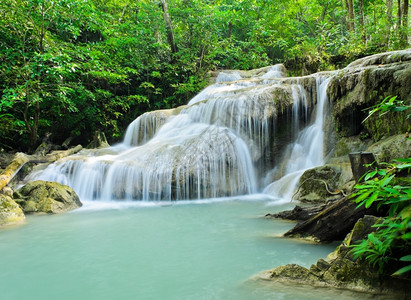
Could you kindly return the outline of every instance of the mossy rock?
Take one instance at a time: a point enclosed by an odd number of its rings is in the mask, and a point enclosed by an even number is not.
[[[392,112],[381,116],[377,115],[373,115],[368,119],[364,122],[364,126],[367,131],[372,133],[372,137],[374,141],[379,141],[390,136],[400,134],[405,134],[411,131],[411,120],[407,119],[407,112]]]
[[[371,152],[375,155],[378,162],[393,162],[393,160],[401,158],[407,158],[411,157],[411,140],[404,134],[398,134],[400,135],[395,135],[383,140],[373,144],[366,149],[367,152]]]
[[[385,97],[397,96],[399,100],[407,101],[411,100],[411,50],[401,50],[392,52],[384,53],[365,58],[354,62],[341,71],[331,81],[328,90],[331,102],[333,103],[333,116],[335,120],[335,127],[340,137],[346,137],[360,134],[364,129],[367,130],[373,140],[377,141],[385,136],[403,133],[410,128],[410,121],[405,119],[405,114],[397,113],[393,113],[380,117],[370,118],[366,123],[362,123],[367,114],[366,109],[380,103]]]
[[[376,269],[359,259],[354,259],[348,246],[353,242],[363,239],[370,233],[376,230],[375,224],[381,222],[381,219],[373,216],[365,216],[358,220],[353,229],[344,240],[339,247],[325,259],[319,259],[316,264],[311,266],[309,269],[295,264],[290,264],[262,272],[257,277],[265,281],[270,280],[280,282],[318,286],[332,287],[362,292],[376,293],[384,296],[385,299],[407,299],[405,295],[409,295],[410,291],[409,281],[384,275],[378,274]]]
[[[25,216],[21,208],[20,207],[10,196],[6,195],[0,193],[0,226],[14,224],[23,222],[25,218]]]
[[[25,213],[43,213],[54,214],[61,213],[81,207],[82,204],[73,189],[68,186],[55,182],[39,181],[30,182],[18,190],[14,195],[16,202],[19,203]]]
[[[323,202],[339,198],[341,197],[340,187],[351,178],[352,174],[349,166],[345,164],[343,165],[326,165],[307,170],[303,174],[300,179],[300,186],[297,194],[295,198],[302,202]]]
[[[363,139],[363,136],[353,136],[351,137],[344,137],[339,139],[336,144],[334,150],[333,154],[333,158],[340,157],[345,157],[346,161],[349,162],[348,154],[354,152],[361,152],[365,151],[371,144],[373,142],[369,139]]]

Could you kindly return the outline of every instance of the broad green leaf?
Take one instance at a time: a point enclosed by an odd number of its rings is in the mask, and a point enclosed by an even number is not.
[[[353,200],[356,202],[357,202],[357,203],[362,201],[368,197],[373,191],[372,190],[368,190],[366,191],[361,194],[360,195],[360,196]]]
[[[392,274],[398,276],[410,271],[411,271],[411,264],[409,265],[404,267],[398,270],[394,273]]]
[[[383,178],[380,182],[380,186],[383,187],[387,185],[395,176],[396,175],[390,175],[392,176],[387,176]]]
[[[375,171],[372,171],[366,174],[366,176],[364,178],[365,182],[366,181],[371,178],[375,176],[377,174],[377,170],[373,170]]]
[[[379,197],[379,193],[380,192],[376,191],[366,200],[365,205],[365,207],[368,208],[373,204],[376,199],[377,201],[378,195]]]
[[[400,261],[410,261],[411,263],[411,255],[407,255],[402,257],[401,256]]]

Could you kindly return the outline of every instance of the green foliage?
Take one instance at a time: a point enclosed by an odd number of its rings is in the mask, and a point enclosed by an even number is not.
[[[374,225],[378,228],[376,232],[369,234],[367,238],[360,243],[352,246],[352,252],[355,258],[362,258],[371,265],[378,268],[379,272],[383,274],[391,262],[404,262],[406,264],[392,274],[398,276],[411,271],[411,255],[409,255],[411,244],[411,180],[410,176],[411,168],[411,158],[397,159],[395,164],[381,164],[387,166],[384,168],[376,168],[363,176],[363,183],[355,185],[357,191],[351,195],[355,202],[368,208],[372,205],[377,205],[377,209],[383,207],[387,207],[387,216],[382,223]],[[380,116],[389,112],[405,111],[411,107],[398,100],[394,97],[387,97],[380,103],[368,109],[369,113],[365,121],[372,115],[379,112]],[[402,173],[403,177],[397,178],[397,173]]]
[[[390,263],[399,261],[410,262],[408,252],[410,250],[411,242],[411,177],[406,177],[396,183],[396,175],[400,172],[410,172],[411,168],[411,158],[398,160],[398,163],[387,165],[387,168],[373,170],[367,173],[364,178],[364,182],[355,186],[357,192],[351,195],[355,202],[368,208],[372,205],[376,204],[379,209],[384,208],[388,211],[388,216],[384,219],[382,223],[374,225],[378,228],[376,232],[369,234],[367,239],[358,244],[352,246],[352,251],[355,258],[360,257],[373,266],[377,266],[380,273],[383,273]],[[394,272],[396,275],[400,275],[411,270],[411,265],[409,264]]]
[[[108,138],[118,139],[128,123],[147,110],[175,107],[184,104],[205,85],[208,71],[222,68],[237,69],[252,69],[279,62],[289,61],[296,74],[305,69],[311,72],[326,68],[332,69],[334,63],[381,51],[405,48],[404,35],[408,33],[408,27],[394,26],[399,20],[394,12],[389,19],[384,1],[364,1],[364,26],[360,24],[359,14],[355,20],[356,29],[352,31],[347,29],[346,12],[341,0],[271,0],[225,0],[211,1],[189,0],[167,0],[178,53],[172,53],[166,35],[166,27],[159,1],[97,0],[2,0],[0,4],[0,123],[0,147],[13,148],[21,150],[34,149],[40,138],[50,131],[54,143],[61,143],[70,135],[76,138],[73,142],[87,144],[94,130],[103,130]],[[359,13],[358,3],[354,10]],[[393,11],[398,8],[395,1]]]
[[[400,112],[405,111],[411,108],[411,105],[406,105],[403,101],[397,100],[397,96],[392,96],[394,97],[387,97],[380,103],[365,110],[369,110],[368,116],[363,120],[363,123],[370,117],[376,113],[379,112],[380,117],[385,114],[389,112]],[[411,118],[411,114],[407,114],[407,119]]]

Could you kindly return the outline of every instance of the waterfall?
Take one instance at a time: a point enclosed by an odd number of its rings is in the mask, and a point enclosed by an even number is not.
[[[267,186],[264,190],[264,192],[272,195],[277,198],[289,201],[292,197],[301,176],[305,170],[319,166],[324,165],[324,123],[327,100],[327,96],[326,91],[330,78],[316,77],[317,95],[317,104],[314,119],[312,124],[301,131],[298,135],[296,141],[288,146],[284,160],[285,168],[285,172],[281,178]]]
[[[303,87],[303,81],[310,78],[293,79],[284,77],[284,68],[281,64],[252,71],[232,71],[220,72],[214,84],[204,89],[185,106],[179,108],[145,113],[132,122],[127,129],[123,143],[104,149],[86,150],[50,165],[46,169],[29,175],[28,180],[41,180],[56,181],[69,185],[85,200],[141,200],[145,201],[180,200],[226,197],[255,193],[262,190],[266,184],[261,179],[267,169],[283,178],[265,187],[264,192],[280,197],[288,197],[294,188],[299,176],[306,169],[323,163],[323,127],[327,80],[317,77],[317,101],[308,100],[307,87]],[[313,108],[313,102],[317,103],[314,123],[303,129]],[[287,147],[282,147],[282,141],[296,140]],[[283,157],[284,168],[279,168],[278,157]],[[279,153],[285,148],[285,155]],[[288,190],[282,191],[286,185]]]

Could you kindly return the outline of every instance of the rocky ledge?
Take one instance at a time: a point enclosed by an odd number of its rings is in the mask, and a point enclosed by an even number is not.
[[[354,291],[371,293],[380,295],[384,295],[384,299],[408,299],[411,292],[410,278],[398,278],[387,275],[379,275],[376,269],[372,267],[360,260],[354,258],[350,251],[350,245],[364,238],[376,228],[373,225],[381,220],[376,217],[367,215],[358,220],[352,231],[348,234],[339,247],[325,259],[319,259],[316,264],[311,266],[309,269],[295,264],[290,264],[262,272],[256,276],[256,280],[272,281],[295,284],[303,284],[313,286],[349,289]]]

